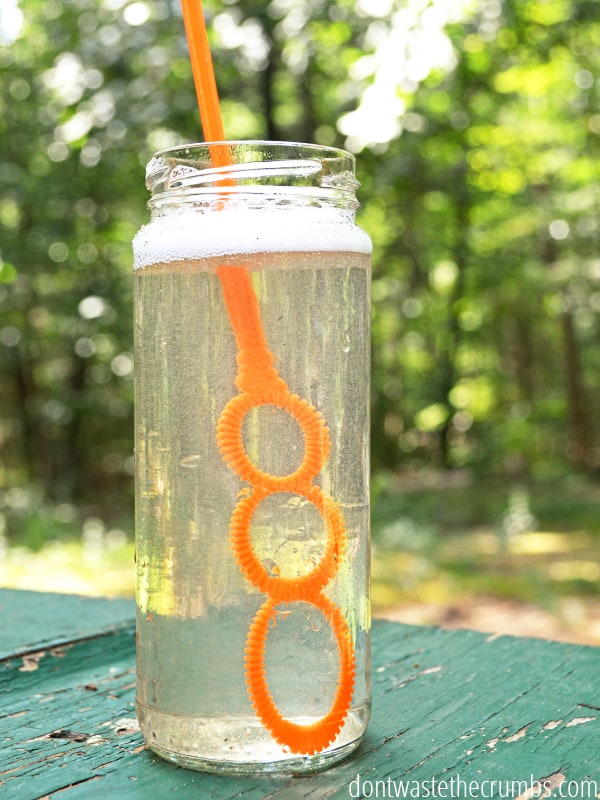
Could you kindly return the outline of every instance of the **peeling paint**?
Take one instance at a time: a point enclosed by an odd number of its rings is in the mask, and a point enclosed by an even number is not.
[[[593,721],[597,718],[595,717],[578,717],[573,719],[567,723],[565,727],[570,728],[579,725],[588,723]]]
[[[553,730],[558,727],[563,723],[563,719],[558,719],[560,720],[551,720],[546,723],[541,729],[542,732],[548,730]]]
[[[109,727],[117,733],[120,734],[139,732],[139,724],[137,718],[126,718],[121,718],[115,721],[110,720],[104,723],[103,727]]]
[[[552,774],[533,781],[526,791],[517,797],[516,800],[529,800],[533,797],[538,798],[546,798],[565,781],[566,777],[560,770]]]
[[[18,668],[20,672],[31,672],[37,670],[39,667],[39,661],[46,655],[45,651],[39,651],[39,652],[26,655],[22,656],[22,666]]]
[[[422,675],[426,675],[433,674],[439,672],[443,670],[443,666],[442,665],[438,665],[424,670],[419,674]]]
[[[525,736],[529,727],[531,723],[527,724],[520,729],[514,734],[506,738],[504,741],[508,743],[512,743],[517,741]]]
[[[49,652],[52,657],[59,658],[64,658],[67,654],[68,650],[73,646],[67,643],[66,645],[57,646],[57,647],[50,648]]]

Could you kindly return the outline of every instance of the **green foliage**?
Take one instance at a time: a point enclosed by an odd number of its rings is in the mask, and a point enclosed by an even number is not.
[[[510,473],[540,475],[563,472],[568,462],[585,471],[598,468],[598,416],[592,400],[598,382],[595,349],[598,326],[595,300],[598,278],[597,242],[598,238],[598,76],[597,22],[582,11],[576,24],[561,24],[572,4],[505,1],[495,13],[485,7],[462,24],[447,27],[458,62],[452,71],[432,72],[410,98],[408,130],[388,144],[383,158],[362,153],[361,165],[371,176],[385,171],[392,185],[385,188],[388,221],[403,220],[395,237],[373,230],[377,245],[375,254],[374,385],[375,440],[375,462],[396,470],[399,463],[434,462],[442,466],[468,466],[500,475]],[[374,215],[367,210],[363,220],[369,227]]]
[[[430,466],[466,468],[495,476],[558,475],[570,467],[589,472],[598,469],[598,407],[592,402],[600,380],[598,339],[599,285],[600,28],[595,2],[511,0],[472,3],[459,17],[445,19],[438,3],[379,3],[320,0],[300,3],[205,0],[226,129],[230,138],[277,138],[346,146],[357,150],[362,223],[374,240],[373,325],[373,465],[376,475]],[[132,476],[131,238],[145,218],[144,164],[157,148],[202,138],[181,17],[177,0],[106,0],[91,5],[83,0],[19,0],[24,22],[17,37],[0,28],[0,305],[0,486],[8,517],[20,531],[11,489],[30,486],[43,503],[74,503],[107,519],[130,507]]]

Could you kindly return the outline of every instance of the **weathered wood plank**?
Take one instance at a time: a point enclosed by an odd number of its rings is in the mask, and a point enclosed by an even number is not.
[[[532,797],[526,788],[536,781],[548,779],[556,797],[570,789],[568,796],[589,800],[600,793],[600,649],[540,641],[489,637],[472,632],[419,628],[375,621],[373,637],[373,716],[365,741],[354,758],[322,774],[301,778],[234,778],[194,773],[166,764],[145,750],[134,720],[135,640],[132,625],[41,653],[5,659],[0,665],[0,797],[4,800],[97,800],[117,798],[240,798],[247,800],[298,798],[400,797]]]
[[[129,622],[135,618],[135,606],[133,600],[92,598],[69,595],[0,589],[0,659],[19,653],[24,653],[65,642],[96,635],[101,631]]]

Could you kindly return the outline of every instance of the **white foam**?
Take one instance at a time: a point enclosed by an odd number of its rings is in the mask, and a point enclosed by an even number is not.
[[[134,268],[138,269],[157,263],[260,252],[337,251],[371,254],[372,246],[369,236],[352,222],[347,214],[336,209],[317,208],[273,211],[264,210],[241,209],[221,211],[178,211],[159,217],[140,229],[133,241]]]

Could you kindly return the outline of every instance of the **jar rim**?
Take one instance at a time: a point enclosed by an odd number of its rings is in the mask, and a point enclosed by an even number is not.
[[[354,155],[345,149],[327,145],[289,141],[265,140],[259,139],[237,140],[228,140],[185,143],[161,149],[154,153],[153,157],[173,155],[181,151],[198,150],[208,150],[220,146],[228,146],[234,148],[242,147],[279,149],[293,151],[303,150],[314,153],[321,152],[324,156],[328,154],[332,157],[334,156],[345,159],[354,167],[355,161]]]
[[[294,142],[282,142],[263,140],[226,140],[218,142],[190,143],[163,149],[154,154],[146,167],[146,185],[152,195],[149,206],[168,204],[178,198],[192,199],[215,194],[240,197],[246,195],[279,195],[288,191],[300,196],[313,195],[321,201],[335,200],[350,207],[356,203],[355,192],[359,184],[354,175],[355,157],[343,149],[329,146]]]

